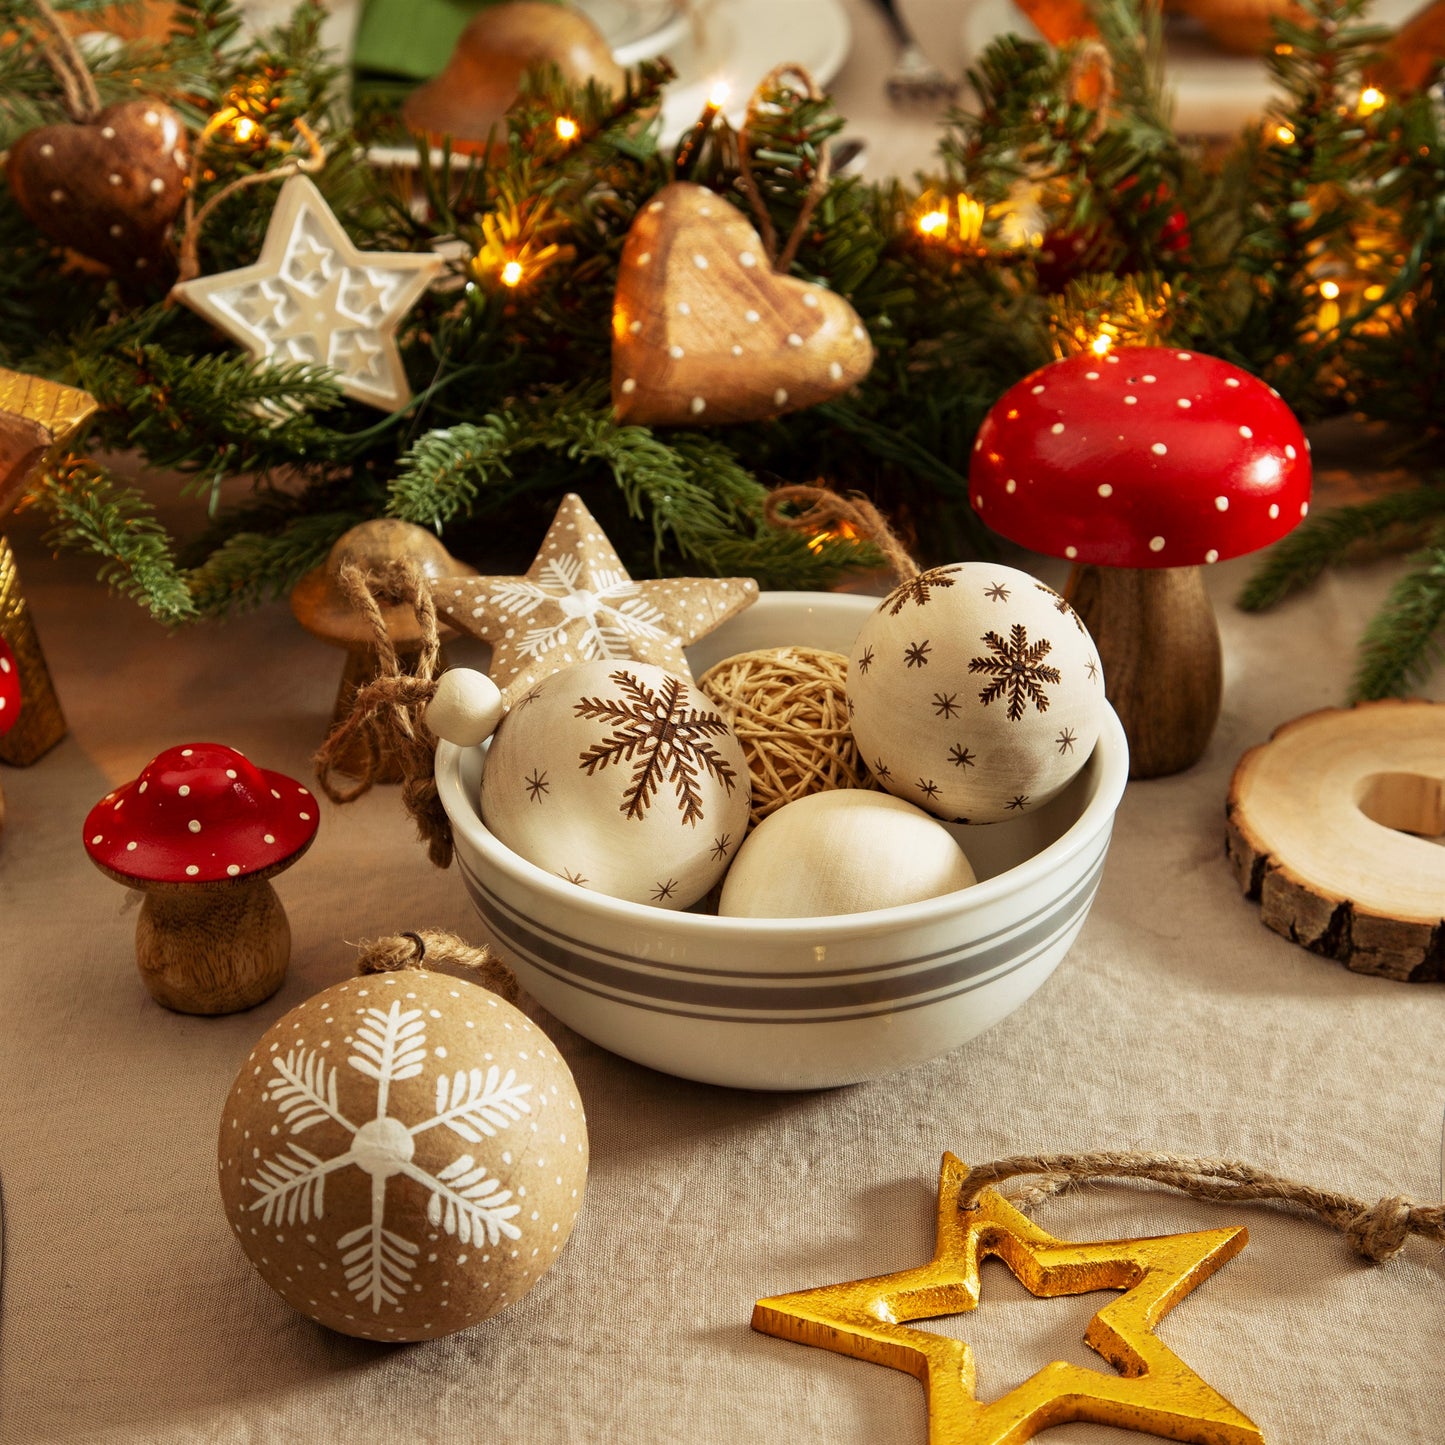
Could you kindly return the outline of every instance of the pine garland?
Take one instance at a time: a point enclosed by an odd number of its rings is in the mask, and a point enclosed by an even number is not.
[[[277,33],[245,40],[232,0],[183,0],[166,44],[127,43],[88,55],[102,100],[150,94],[174,104],[207,141],[196,204],[241,176],[277,170],[299,146],[298,121],[322,136],[329,158],[317,182],[360,250],[444,250],[456,259],[397,333],[415,400],[386,417],[346,399],[324,367],[254,364],[186,309],[119,291],[103,274],[66,268],[0,187],[0,364],[87,387],[102,405],[89,442],[94,455],[125,449],[185,475],[207,522],[179,552],[139,494],[90,461],[61,468],[36,489],[59,544],[97,552],[103,578],[168,622],[214,615],[281,595],[354,521],[389,513],[432,527],[462,556],[511,551],[525,563],[563,490],[581,490],[634,571],[748,573],[773,586],[822,587],[877,555],[848,537],[806,538],[765,525],[761,507],[770,483],[819,478],[865,491],[937,560],[981,552],[991,544],[968,503],[967,464],[980,419],[1003,391],[1034,367],[1092,344],[1179,344],[1224,356],[1266,377],[1306,421],[1348,414],[1389,425],[1405,450],[1428,456],[1445,413],[1445,335],[1437,306],[1445,233],[1445,161],[1441,109],[1423,94],[1361,104],[1362,71],[1380,34],[1363,24],[1364,0],[1307,0],[1270,57],[1277,99],[1225,156],[1205,154],[1174,134],[1162,81],[1160,15],[1129,0],[1096,0],[1102,52],[999,38],[976,61],[973,106],[948,117],[934,173],[912,184],[832,177],[797,250],[791,273],[847,295],[876,343],[875,369],[849,396],[775,421],[703,431],[618,426],[607,403],[611,309],[618,257],[633,216],[672,175],[652,121],[671,72],[664,63],[640,65],[619,97],[540,73],[528,79],[496,153],[457,167],[449,154],[417,160],[425,204],[367,164],[363,141],[335,107],[337,72],[318,46],[322,10],[305,3]],[[1264,607],[1370,543],[1426,548],[1369,637],[1362,688],[1405,687],[1428,662],[1445,591],[1439,556],[1445,482],[1310,521],[1268,557],[1244,600]],[[840,119],[828,103],[783,87],[756,106],[751,148],[764,201],[778,234],[787,236]],[[0,0],[0,146],[65,113],[28,0]],[[200,239],[203,272],[231,270],[256,259],[276,190],[258,184],[229,196]],[[691,176],[743,211],[736,142],[717,130]],[[221,505],[223,482],[250,477],[252,497]],[[1108,77],[1102,105],[1089,95],[1088,75]],[[577,121],[575,142],[556,136],[560,114]],[[91,11],[99,0],[56,0],[60,9]],[[944,216],[943,230],[920,231],[925,211]],[[521,285],[504,283],[507,262],[521,265]]]

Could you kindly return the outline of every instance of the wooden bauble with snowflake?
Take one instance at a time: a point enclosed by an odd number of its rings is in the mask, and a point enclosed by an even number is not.
[[[531,863],[576,884],[611,896],[670,909],[683,909],[702,897],[725,871],[747,828],[750,798],[747,764],[738,738],[715,704],[691,683],[649,664],[594,660],[544,678],[512,706],[491,741],[481,783],[482,820],[503,844]]]
[[[985,563],[962,563],[930,569],[901,584],[883,600],[861,630],[850,654],[848,690],[854,735],[866,763],[888,791],[950,822],[999,822],[1046,803],[1066,786],[1089,758],[1104,718],[1104,680],[1092,638],[1063,598],[1023,571]]]
[[[867,376],[875,355],[868,333],[850,304],[835,291],[773,272],[761,239],[742,214],[727,201],[693,182],[677,182],[666,187],[636,215],[620,260],[613,315],[612,400],[620,420],[650,425],[710,425],[760,420],[809,407],[848,391]]]
[[[524,1014],[486,989],[449,976],[407,970],[339,982],[282,1016],[253,1049],[231,1089],[221,1121],[217,1156],[224,1209],[237,1239],[259,1273],[282,1298],[312,1320],[348,1335],[387,1342],[432,1339],[472,1326],[518,1300],[554,1262],[568,1239],[583,1198],[589,1156],[585,1117],[571,1072],[550,1041]]]

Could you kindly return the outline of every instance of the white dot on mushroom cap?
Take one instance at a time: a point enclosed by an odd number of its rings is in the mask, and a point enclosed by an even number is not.
[[[1238,434],[1245,439],[1251,439],[1253,436],[1252,428],[1242,425],[1238,429]]]
[[[1050,429],[1052,434],[1057,435],[1061,434],[1065,430],[1063,422],[1055,422]]]
[[[1100,379],[1100,373],[1096,371],[1090,371],[1085,373],[1085,379],[1092,380]]]
[[[1309,509],[1309,503],[1307,501],[1300,504],[1300,515],[1302,518],[1308,515]]]
[[[1182,409],[1188,409],[1193,405],[1189,398],[1179,398],[1177,401],[1177,406]]]
[[[185,871],[188,876],[195,876],[199,871],[199,867],[196,865],[188,865]]]
[[[1225,385],[1232,388],[1236,388],[1240,386],[1240,381],[1236,378],[1231,377],[1225,379]]]
[[[1291,460],[1297,459],[1297,452],[1293,444],[1287,444],[1284,449],[1286,457]]]
[[[240,872],[240,866],[234,863],[227,866],[227,872],[229,876],[237,876]]]
[[[635,390],[636,386],[635,379],[627,378],[621,383],[621,391],[625,394],[630,394]]]
[[[1151,538],[1148,544],[1151,551],[1158,552],[1164,548],[1165,544],[1165,539],[1161,536],[1156,536]]]
[[[201,824],[199,820],[192,819],[188,821],[187,827],[191,833],[198,833],[201,831]]]
[[[1151,450],[1155,455],[1162,456],[1167,454],[1167,446],[1159,441],[1151,445]]]
[[[97,834],[92,837],[91,842],[92,846],[100,844],[103,840],[103,835]]]
[[[126,851],[135,851],[137,847],[137,842],[131,841],[126,844]]]
[[[1137,404],[1137,397],[1131,394],[1125,396],[1123,399],[1125,405],[1133,405]]]
[[[1268,514],[1271,519],[1277,519],[1279,515],[1279,507],[1277,503],[1275,504],[1271,504],[1268,510]]]
[[[1031,394],[1036,395],[1042,394],[1045,390],[1044,385],[1040,384],[1031,388]]]
[[[1099,497],[1106,498],[1112,496],[1113,492],[1112,484],[1104,483],[1098,486],[1097,490]]]
[[[1193,359],[1192,354],[1187,352],[1182,351],[1175,354],[1177,359],[1183,361],[1188,361]]]
[[[298,815],[300,820],[305,821],[310,821],[311,815],[307,812],[302,811]]]
[[[1146,383],[1154,383],[1157,379],[1155,375],[1151,374],[1145,374],[1141,379]]]
[[[1217,510],[1221,512],[1227,511],[1229,507],[1229,500],[1227,496],[1221,495],[1215,497],[1214,504]]]
[[[275,843],[275,835],[268,833],[263,836],[263,840],[266,844],[270,845]]]
[[[1219,555],[1218,550],[1210,548],[1205,554],[1204,561],[1210,565],[1218,561]]]
[[[178,795],[182,797],[189,796],[190,790],[189,785],[181,784],[178,788]]]
[[[235,780],[237,777],[237,772],[233,769],[225,769],[225,775],[230,779]]]
[[[705,409],[706,403],[703,397],[693,397],[690,402],[690,409],[693,414],[701,414]]]
[[[982,510],[984,505],[984,500],[982,494],[976,494],[974,498],[974,505],[977,510]]]
[[[1076,559],[1079,550],[1074,546],[1070,545],[1065,548],[1065,557],[1070,560]]]
[[[194,750],[191,748],[185,748],[181,750],[181,756],[186,757],[192,756]]]
[[[143,781],[139,784],[138,793],[144,794],[147,790],[148,786],[148,782]]]
[[[1015,494],[1017,487],[1016,479],[1011,478],[1006,480],[1005,485],[1005,491],[1009,494]]]

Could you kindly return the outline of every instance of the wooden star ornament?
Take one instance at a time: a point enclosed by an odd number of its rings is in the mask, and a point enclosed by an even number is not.
[[[939,1185],[936,1250],[930,1263],[888,1275],[797,1292],[758,1301],[752,1319],[753,1329],[911,1373],[923,1383],[928,1400],[930,1445],[1016,1445],[1055,1425],[1081,1421],[1115,1426],[1198,1445],[1264,1445],[1259,1429],[1153,1335],[1157,1320],[1247,1244],[1247,1231],[1240,1227],[1160,1237],[1081,1244],[1058,1240],[1039,1228],[992,1190],[984,1190],[971,1210],[959,1209],[959,1195],[969,1170],[951,1154],[944,1154]],[[1030,1292],[1039,1297],[1074,1295],[1106,1288],[1125,1292],[1091,1318],[1084,1340],[1120,1372],[1114,1376],[1056,1360],[999,1399],[985,1404],[976,1399],[974,1354],[965,1342],[908,1326],[909,1321],[971,1311],[980,1301],[980,1261],[999,1257]]]
[[[650,425],[706,425],[758,420],[805,408],[847,392],[869,374],[874,352],[868,333],[850,304],[835,291],[774,272],[758,233],[734,206],[709,190],[687,181],[666,186],[639,212],[627,236],[620,262],[613,314],[612,403],[620,420]]]
[[[525,576],[452,579],[432,586],[437,613],[459,630],[492,644],[491,674],[508,708],[542,678],[573,665],[597,659],[631,659],[651,663],[691,681],[683,649],[755,601],[759,589],[751,578],[633,580],[624,568],[614,548],[578,495],[565,495],[536,557]]]
[[[320,364],[336,371],[343,394],[387,412],[397,411],[412,397],[396,341],[397,325],[445,266],[444,257],[427,254],[358,251],[310,178],[299,174],[286,181],[279,194],[258,260],[250,266],[177,284],[171,293],[251,352],[256,359]]]

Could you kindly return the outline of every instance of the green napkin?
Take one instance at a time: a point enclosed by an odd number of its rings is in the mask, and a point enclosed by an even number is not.
[[[353,68],[358,77],[396,77],[416,81],[436,75],[445,67],[465,26],[478,11],[502,0],[364,0],[353,51]]]

